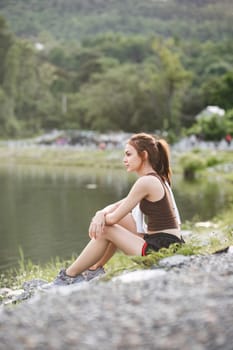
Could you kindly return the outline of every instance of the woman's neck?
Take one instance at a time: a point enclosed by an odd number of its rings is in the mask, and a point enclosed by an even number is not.
[[[141,177],[142,176],[144,176],[150,173],[156,173],[156,172],[150,165],[146,166],[146,164],[143,168],[138,171],[138,175]]]

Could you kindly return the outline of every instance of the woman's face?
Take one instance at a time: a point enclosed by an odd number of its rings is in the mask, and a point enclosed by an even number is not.
[[[123,160],[124,165],[125,165],[128,172],[139,172],[140,168],[141,168],[143,163],[142,159],[138,154],[136,150],[132,145],[128,144],[126,144],[125,150],[125,154]]]

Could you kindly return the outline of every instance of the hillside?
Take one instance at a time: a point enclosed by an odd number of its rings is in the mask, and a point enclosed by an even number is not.
[[[0,111],[1,137],[24,137],[40,133],[44,130],[59,129],[65,130],[82,129],[104,131],[120,130],[135,132],[165,129],[173,140],[183,128],[190,127],[195,121],[195,115],[209,105],[216,105],[229,111],[229,122],[231,126],[233,75],[233,4],[232,0],[213,1],[207,0],[53,0],[0,0]],[[227,123],[218,126],[221,136],[230,132],[231,128]],[[41,45],[38,51],[38,41]]]
[[[19,36],[27,38],[39,38],[47,35],[60,42],[81,40],[87,37],[108,32],[118,32],[127,35],[141,34],[146,36],[151,35],[159,35],[167,37],[173,36],[177,39],[193,39],[199,41],[228,39],[232,38],[233,32],[232,22],[233,10],[233,4],[231,0],[214,1],[206,0],[197,0],[193,1],[185,0],[73,0],[52,0],[48,1],[44,0],[1,0],[0,5],[0,14],[5,17],[10,26],[11,30]]]

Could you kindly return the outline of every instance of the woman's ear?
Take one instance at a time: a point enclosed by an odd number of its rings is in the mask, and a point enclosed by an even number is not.
[[[143,161],[146,161],[148,158],[148,153],[145,149],[142,153],[142,157]]]

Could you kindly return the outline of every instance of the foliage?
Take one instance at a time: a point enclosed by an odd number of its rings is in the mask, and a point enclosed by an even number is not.
[[[123,150],[116,150],[112,151],[108,150],[95,150],[91,151],[85,150],[75,150],[71,151],[71,148],[66,148],[36,147],[16,148],[9,151],[8,147],[0,146],[0,159],[1,163],[10,159],[14,162],[18,164],[34,164],[41,165],[66,166],[74,167],[78,166],[83,167],[81,166],[96,168],[122,168],[122,158]]]
[[[190,127],[195,121],[195,115],[208,104],[216,104],[227,110],[233,109],[232,100],[233,45],[232,40],[232,1],[226,0],[221,2],[197,1],[192,2],[185,0],[152,1],[126,0],[112,1],[100,0],[54,0],[50,2],[42,0],[23,1],[8,0],[0,3],[1,14],[6,18],[17,37],[12,34],[3,17],[0,17],[0,99],[2,107],[0,113],[1,137],[23,137],[37,134],[50,129],[78,129],[89,128],[98,130],[151,131],[160,130],[168,132],[170,139],[178,137],[182,127]],[[205,125],[207,139],[219,139],[223,133],[216,120],[211,125]],[[35,47],[36,41],[44,44],[44,50],[38,51]],[[229,118],[227,128],[232,131],[232,123]]]
[[[65,261],[60,260],[58,257],[50,262],[43,266],[41,265],[35,264],[29,259],[26,260],[24,254],[23,250],[19,247],[19,254],[18,267],[7,270],[0,274],[0,288],[9,287],[13,289],[17,289],[22,288],[23,282],[33,279],[41,279],[46,281],[50,281],[54,279],[58,272],[62,267],[67,266],[74,260],[74,256]]]
[[[222,117],[218,116],[220,115],[215,115],[203,117],[197,120],[193,125],[188,131],[189,134],[195,134],[202,137],[204,140],[209,141],[219,141],[225,138],[225,137],[229,132],[232,136],[233,134],[233,125],[232,110],[230,110]]]
[[[225,133],[228,134],[228,133],[233,136],[233,109],[229,109],[231,110],[228,110],[225,116],[224,122],[225,126]]]
[[[152,252],[145,257],[127,256],[120,252],[117,252],[105,266],[106,272],[105,276],[101,278],[104,282],[126,271],[132,271],[142,269],[147,269],[157,265],[161,259],[178,254],[187,256],[199,254],[210,254],[227,246],[232,244],[232,224],[231,227],[222,229],[224,233],[223,237],[209,237],[209,244],[204,246],[201,242],[202,234],[194,236],[197,238],[188,239],[185,244],[181,246],[176,244],[171,245],[168,249],[163,248],[158,252]],[[61,268],[69,266],[74,260],[74,256],[67,260],[63,261],[57,258],[44,265],[38,265],[33,263],[29,260],[25,259],[22,249],[19,249],[19,255],[18,268],[10,269],[0,274],[0,288],[9,287],[13,289],[17,289],[22,288],[23,282],[34,279],[41,279],[49,282],[53,280]],[[231,214],[229,210],[228,214],[224,213],[225,217],[219,217],[223,226],[223,219],[226,220],[230,218]]]
[[[58,257],[45,265],[39,265],[35,264],[29,259],[25,259],[22,249],[20,247],[19,254],[18,267],[6,271],[0,275],[0,288],[7,287],[15,289],[22,288],[23,282],[33,279],[41,279],[49,282],[53,280],[61,268],[69,266],[74,259],[73,255],[70,259],[63,261],[58,258]],[[145,268],[149,268],[158,263],[160,259],[176,254],[180,254],[189,255],[196,254],[200,251],[200,247],[192,244],[187,244],[186,247],[179,247],[175,245],[172,246],[168,249],[161,249],[161,251],[156,253],[152,253],[145,257],[127,256],[120,252],[117,252],[111,260],[106,265],[106,275],[103,279],[107,280],[125,271],[130,271]]]
[[[225,72],[225,68],[221,73],[221,70],[210,76],[209,79],[204,82],[202,87],[203,91],[204,100],[207,105],[219,105],[223,108],[228,109],[232,107],[232,103],[231,102],[232,98],[233,86],[233,66],[227,66]]]
[[[180,158],[180,162],[183,169],[183,175],[185,179],[190,180],[194,180],[195,176],[197,171],[201,170],[206,167],[206,163],[204,160],[199,154],[190,152],[191,153],[187,153]]]
[[[144,1],[136,0],[100,0],[96,1],[90,0],[54,0],[49,2],[45,0],[31,0],[26,2],[25,0],[10,0],[1,2],[0,8],[2,13],[8,20],[17,35],[26,37],[39,37],[41,32],[45,31],[52,34],[52,36],[58,40],[63,42],[80,40],[97,34],[111,32],[125,33],[127,35],[133,35],[140,32],[144,35],[149,35],[153,33],[157,33],[165,37],[173,36],[180,40],[185,39],[192,39],[200,41],[210,40],[216,42],[222,40],[228,33],[228,38],[232,38],[232,18],[231,16],[232,4],[231,0],[215,1],[194,1],[184,0],[152,1],[148,0]],[[25,17],[25,10],[27,10],[27,14]]]

